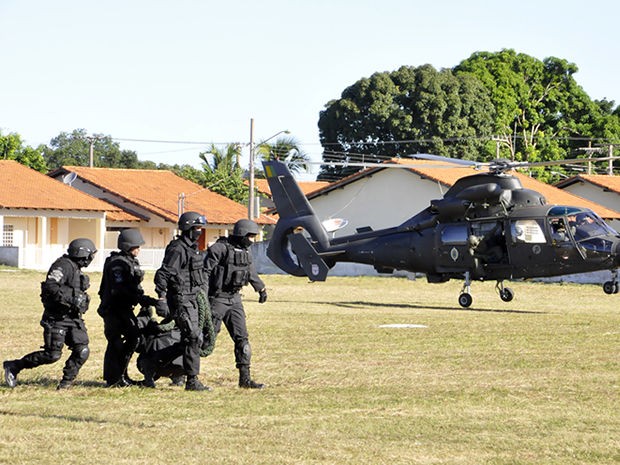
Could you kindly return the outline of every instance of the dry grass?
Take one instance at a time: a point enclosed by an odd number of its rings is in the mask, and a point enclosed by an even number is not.
[[[462,311],[456,302],[461,283],[430,285],[423,280],[372,278],[331,278],[325,283],[312,283],[286,276],[265,276],[270,294],[267,304],[258,306],[254,293],[248,292],[246,307],[252,343],[255,379],[268,384],[268,389],[254,393],[237,389],[231,341],[222,333],[214,354],[203,361],[202,380],[215,388],[211,393],[189,393],[160,381],[157,391],[134,388],[113,390],[102,388],[101,370],[104,345],[101,321],[94,311],[98,300],[86,315],[91,341],[91,358],[80,373],[78,386],[66,393],[54,390],[62,369],[61,363],[22,372],[17,389],[0,388],[0,463],[25,464],[61,463],[164,464],[172,463],[255,464],[614,464],[620,463],[619,373],[620,321],[617,296],[605,296],[599,286],[513,283],[517,298],[511,303],[500,302],[492,283],[474,283],[472,309]],[[0,270],[0,357],[4,359],[23,355],[41,345],[39,286],[41,273]],[[412,323],[425,328],[379,328],[390,323]],[[92,295],[96,294],[99,276],[94,273]]]

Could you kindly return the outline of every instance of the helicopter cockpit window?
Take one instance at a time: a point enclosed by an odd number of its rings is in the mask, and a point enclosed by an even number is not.
[[[442,244],[447,245],[454,245],[465,244],[467,241],[467,226],[464,224],[460,225],[450,225],[443,228],[441,234],[441,238]]]
[[[539,220],[527,219],[517,220],[511,222],[511,233],[512,237],[515,242],[534,243],[545,243],[546,239]]]
[[[615,236],[618,234],[597,215],[589,211],[567,216],[567,218],[571,231],[578,242],[592,237],[609,236]]]

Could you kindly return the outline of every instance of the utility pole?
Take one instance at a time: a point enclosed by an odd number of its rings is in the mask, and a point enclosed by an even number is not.
[[[87,136],[86,138],[89,142],[89,167],[92,168],[94,167],[94,145],[95,141],[101,140],[101,136],[94,135],[92,136]]]
[[[254,167],[255,163],[254,124],[254,119],[251,117],[250,122],[249,163],[249,178],[248,182],[249,186],[248,213],[248,219],[253,220],[257,215],[256,209],[255,186],[255,171]],[[276,137],[281,134],[289,134],[289,130],[282,130],[262,141],[259,145],[261,145]]]
[[[254,219],[255,210],[255,190],[254,155],[254,141],[253,136],[254,120],[252,117],[250,120],[250,131],[249,154],[249,187],[248,210],[248,217],[251,221]]]

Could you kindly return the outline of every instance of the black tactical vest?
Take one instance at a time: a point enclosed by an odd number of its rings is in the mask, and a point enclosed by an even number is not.
[[[138,303],[138,299],[144,294],[141,284],[145,275],[136,257],[120,252],[112,252],[105,262],[99,293],[101,300],[103,306],[109,305],[115,298],[126,300],[126,304],[134,305]],[[129,276],[124,275],[129,269]]]
[[[206,281],[204,275],[204,258],[202,253],[197,248],[189,247],[181,238],[171,242],[169,247],[177,247],[181,249],[184,257],[183,263],[187,266],[183,266],[177,271],[179,275],[181,288],[180,292],[184,294],[194,294],[198,292],[201,287],[203,287]]]
[[[46,312],[53,315],[60,316],[68,314],[72,306],[75,290],[84,291],[88,288],[88,278],[82,274],[78,265],[65,254],[52,264],[46,276],[46,280],[41,283],[41,300]]]
[[[210,294],[213,295],[220,291],[227,293],[233,293],[237,292],[244,286],[249,284],[250,276],[250,266],[252,262],[251,255],[247,249],[236,247],[231,244],[226,240],[221,239],[217,241],[225,244],[227,252],[224,260],[214,268],[210,285]]]

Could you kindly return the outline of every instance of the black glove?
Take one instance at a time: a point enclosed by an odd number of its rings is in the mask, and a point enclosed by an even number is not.
[[[263,288],[263,289],[259,291],[259,298],[258,302],[262,304],[263,303],[267,301],[267,293],[265,288]]]
[[[76,290],[73,297],[72,304],[72,308],[81,314],[85,313],[88,309],[90,299],[88,295],[84,292]]]
[[[170,315],[170,310],[167,303],[165,299],[159,299],[154,303],[156,314],[159,316],[163,318],[168,318]]]
[[[139,298],[138,303],[143,307],[145,307],[156,306],[158,302],[158,299],[151,297],[147,295],[143,295]]]

